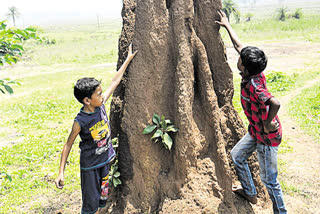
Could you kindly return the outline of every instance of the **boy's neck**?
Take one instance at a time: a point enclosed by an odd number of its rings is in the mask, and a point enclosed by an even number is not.
[[[87,113],[94,113],[96,108],[97,107],[95,107],[88,105],[84,105],[83,107],[83,111]]]

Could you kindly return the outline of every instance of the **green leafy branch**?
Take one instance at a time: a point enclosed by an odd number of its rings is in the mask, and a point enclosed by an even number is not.
[[[5,90],[10,94],[14,93],[13,92],[13,89],[8,85],[11,84],[16,84],[20,86],[21,85],[20,83],[9,79],[10,78],[6,78],[4,79],[0,79],[0,90],[4,95],[5,93],[4,89]]]
[[[2,66],[6,63],[10,65],[17,63],[20,58],[24,49],[21,44],[26,40],[33,39],[37,40],[41,42],[41,38],[37,36],[37,30],[35,27],[31,27],[24,29],[12,28],[8,28],[3,20],[0,24],[0,66]],[[19,83],[9,79],[0,79],[0,91],[3,93],[7,92],[12,95],[13,89],[8,84],[19,84]]]
[[[119,143],[118,138],[113,138],[112,141],[113,148],[116,150],[116,159],[114,163],[111,166],[109,173],[109,182],[116,188],[118,185],[122,184],[121,180],[119,179],[120,175],[120,172],[118,170],[118,158],[117,160],[118,154],[117,150]]]
[[[7,63],[11,65],[19,60],[19,56],[22,56],[22,51],[23,53],[24,49],[21,45],[22,42],[29,39],[34,39],[40,41],[41,41],[41,38],[37,36],[36,31],[37,33],[37,29],[33,27],[30,27],[25,29],[11,28],[7,28],[7,26],[3,20],[1,23],[0,21],[0,63],[1,67],[5,63]]]
[[[176,132],[179,130],[178,129],[174,127],[173,123],[168,119],[165,119],[164,114],[160,119],[160,116],[154,112],[152,120],[153,124],[149,125],[143,130],[142,134],[146,134],[145,135],[152,133],[155,129],[156,130],[152,137],[151,136],[151,140],[155,142],[155,143],[160,142],[161,142],[166,149],[171,150],[173,142],[171,137],[170,137],[168,133],[171,132]]]

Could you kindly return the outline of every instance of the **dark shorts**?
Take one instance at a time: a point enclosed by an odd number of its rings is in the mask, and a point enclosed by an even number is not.
[[[82,202],[82,209],[81,213],[84,214],[88,214],[95,213],[98,209],[106,206],[106,202],[108,197],[109,175],[108,177],[109,169],[109,164],[106,164],[106,165],[100,168],[85,171],[81,169],[81,180]]]

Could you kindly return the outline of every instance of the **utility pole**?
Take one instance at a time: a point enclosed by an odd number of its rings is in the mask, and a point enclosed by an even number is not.
[[[99,16],[97,13],[97,21],[98,29],[100,29],[100,25]]]

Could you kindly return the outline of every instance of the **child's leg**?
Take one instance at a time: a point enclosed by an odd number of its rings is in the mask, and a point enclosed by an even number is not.
[[[257,144],[257,149],[258,159],[260,167],[260,177],[267,189],[271,199],[273,203],[273,207],[274,213],[279,214],[284,214],[288,212],[285,208],[281,187],[277,179],[278,172],[277,167],[277,157],[278,147],[264,146],[266,145],[259,144],[258,146]]]
[[[97,212],[99,208],[99,203],[101,192],[101,180],[102,178],[100,176],[99,169],[91,169],[93,170],[81,171],[81,180],[82,200],[82,209],[81,213],[84,214],[92,214]]]
[[[101,193],[99,203],[99,208],[103,208],[106,207],[108,196],[109,198],[109,164],[107,164],[103,167],[101,167],[99,172],[102,179],[101,186]]]
[[[232,159],[234,163],[240,183],[241,183],[244,191],[247,196],[252,197],[256,196],[257,194],[256,189],[254,185],[250,170],[248,165],[247,160],[251,155],[256,148],[256,143],[252,138],[248,132],[234,147],[231,152]]]

